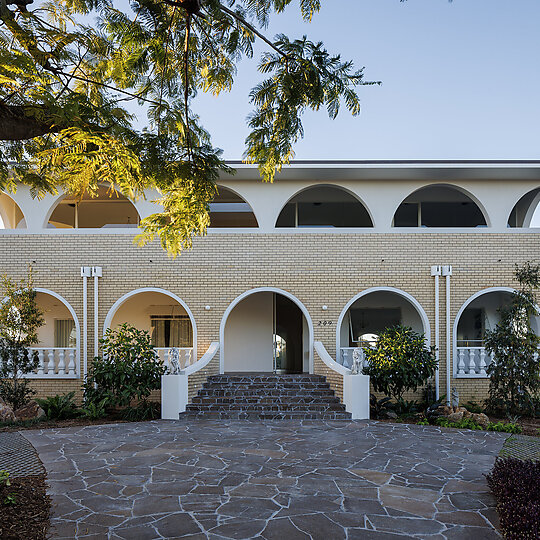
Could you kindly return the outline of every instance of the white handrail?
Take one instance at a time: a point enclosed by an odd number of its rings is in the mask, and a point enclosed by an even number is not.
[[[314,341],[314,346],[315,350],[320,358],[327,367],[340,374],[343,375],[351,374],[351,370],[346,368],[334,360],[329,354],[326,350],[322,342],[318,341]]]
[[[181,374],[188,375],[195,373],[200,370],[207,366],[215,356],[219,349],[219,342],[212,342],[206,352],[201,358],[201,359],[182,370]]]

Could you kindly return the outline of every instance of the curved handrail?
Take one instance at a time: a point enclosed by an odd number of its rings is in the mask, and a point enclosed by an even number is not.
[[[206,367],[215,356],[219,349],[219,342],[212,342],[203,356],[198,361],[184,369],[181,373],[185,375],[190,375]]]
[[[327,367],[340,374],[343,375],[351,374],[351,370],[343,366],[335,361],[329,354],[326,350],[322,342],[318,341],[314,341],[314,346],[315,350],[320,358]]]

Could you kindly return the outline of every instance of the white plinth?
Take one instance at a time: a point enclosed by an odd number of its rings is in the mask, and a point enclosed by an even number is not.
[[[187,375],[178,374],[180,375],[163,375],[161,378],[161,419],[167,419],[178,420],[180,412],[185,412],[188,401],[188,379]]]
[[[347,412],[352,413],[352,419],[370,419],[370,381],[369,376],[363,375],[351,375],[347,374],[343,376],[343,399]]]

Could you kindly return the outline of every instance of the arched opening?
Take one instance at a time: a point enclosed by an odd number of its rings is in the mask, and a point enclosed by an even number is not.
[[[47,224],[47,228],[133,228],[137,227],[140,219],[138,212],[131,201],[118,192],[111,192],[107,186],[99,186],[96,197],[86,192],[81,198],[69,195],[61,199],[52,212]]]
[[[194,345],[196,341],[196,329],[192,313],[184,302],[175,295],[167,291],[159,289],[148,288],[133,291],[125,295],[114,304],[107,315],[104,326],[104,333],[107,328],[115,329],[125,323],[150,333],[153,345],[159,357],[168,365],[171,357],[172,349],[177,349],[179,353],[181,368],[190,365],[196,361],[196,353]]]
[[[454,353],[453,372],[455,377],[486,377],[486,369],[494,358],[486,352],[485,341],[486,331],[494,330],[500,319],[499,309],[511,304],[513,289],[505,287],[486,289],[479,292],[468,299],[460,309],[455,319],[453,337]],[[540,320],[538,316],[531,321],[532,328],[538,333]]]
[[[540,187],[523,195],[513,208],[508,220],[508,227],[513,228],[517,228],[540,227]]]
[[[477,203],[467,194],[454,186],[434,185],[419,189],[407,197],[400,205],[394,214],[393,227],[487,227],[487,220]]]
[[[365,346],[371,346],[375,344],[378,337],[385,329],[398,325],[410,326],[414,331],[424,335],[428,344],[430,340],[430,331],[427,315],[419,303],[410,295],[398,289],[388,288],[373,288],[356,295],[345,307],[338,320],[337,339],[338,362],[346,367],[351,368],[353,363],[353,353],[355,349],[361,349]]]
[[[263,288],[247,292],[236,299],[225,312],[220,328],[221,348],[221,371],[228,373],[245,373],[249,372],[268,373],[302,373],[311,371],[311,351],[313,339],[312,324],[306,309],[295,297],[286,292],[271,288]]]
[[[254,228],[258,227],[258,223],[251,207],[243,198],[229,189],[218,185],[218,193],[210,205],[210,228]]]
[[[353,228],[360,227],[373,227],[373,222],[365,206],[354,196],[342,188],[331,186],[313,186],[299,193],[289,200],[279,215],[275,227],[349,227]]]
[[[7,229],[23,229],[27,227],[25,216],[16,202],[8,195],[4,193],[0,193],[0,228]]]
[[[79,376],[80,370],[80,326],[74,310],[64,298],[54,292],[36,287],[36,301],[39,307],[43,312],[44,323],[38,330],[38,344],[30,349],[38,352],[39,365],[33,376],[40,378],[74,378]]]

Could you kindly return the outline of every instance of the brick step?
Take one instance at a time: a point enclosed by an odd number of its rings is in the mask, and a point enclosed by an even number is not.
[[[273,413],[243,412],[219,412],[215,411],[199,413],[191,411],[180,414],[180,420],[275,420],[321,420],[334,421],[332,420],[346,421],[351,420],[351,414],[346,412],[334,412],[322,413],[314,412],[310,413],[302,412]]]
[[[340,403],[339,398],[332,396],[319,397],[315,396],[285,396],[247,395],[240,396],[236,395],[228,396],[204,395],[199,395],[192,398],[192,403],[197,404],[206,404],[221,403],[225,404],[238,402],[247,403],[272,404],[309,404],[332,403]]]
[[[218,396],[222,397],[241,396],[250,397],[248,396],[284,397],[292,397],[296,396],[303,397],[311,397],[330,398],[334,396],[334,391],[326,387],[326,389],[290,389],[284,390],[275,388],[271,389],[259,388],[261,389],[229,388],[207,388],[203,387],[199,392],[199,396]]]
[[[231,381],[238,382],[254,381],[275,382],[275,381],[282,382],[284,381],[289,382],[300,382],[304,381],[321,382],[326,382],[324,376],[307,374],[285,374],[281,375],[277,374],[255,374],[233,375],[221,374],[223,375],[212,375],[208,376],[208,381],[215,382],[227,382]]]
[[[278,412],[300,411],[309,412],[340,411],[345,411],[345,407],[341,403],[323,404],[283,404],[269,405],[242,403],[233,403],[231,404],[188,404],[185,410],[202,412],[207,411],[259,411],[263,412],[267,411]]]
[[[291,390],[302,389],[307,390],[328,389],[329,387],[328,383],[317,383],[319,382],[308,383],[304,382],[300,383],[264,383],[260,382],[244,383],[221,383],[205,382],[202,388],[209,389],[231,389],[258,390],[270,390],[274,389]]]

